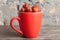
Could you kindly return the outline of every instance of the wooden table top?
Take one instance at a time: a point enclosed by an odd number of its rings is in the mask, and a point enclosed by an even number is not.
[[[49,25],[46,25],[41,27],[41,31],[40,31],[40,34],[38,35],[38,38],[34,38],[39,40],[57,40],[60,39],[60,26],[49,26]],[[10,26],[0,26],[0,40],[26,40],[27,39],[22,37],[21,35],[20,35],[12,29]],[[28,40],[32,40],[32,39],[28,39]],[[34,40],[34,39],[33,40]]]

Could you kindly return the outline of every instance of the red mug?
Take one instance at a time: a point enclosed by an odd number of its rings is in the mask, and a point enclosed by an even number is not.
[[[18,15],[18,16],[12,18],[10,22],[10,25],[12,28],[13,29],[24,37],[27,38],[36,38],[38,35],[40,31],[40,29],[42,22],[42,12],[20,12]],[[20,30],[16,29],[13,24],[13,21],[16,20],[19,22]]]

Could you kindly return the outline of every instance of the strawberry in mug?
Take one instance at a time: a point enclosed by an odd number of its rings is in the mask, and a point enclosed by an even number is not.
[[[27,38],[36,38],[39,34],[42,22],[42,13],[40,8],[39,10],[39,8],[36,4],[31,7],[30,8],[28,4],[24,4],[19,13],[18,16],[12,18],[10,22],[10,25],[12,28],[13,29],[24,37]],[[14,24],[13,26],[13,21],[16,20],[20,23],[19,24],[20,29],[19,30],[15,28]]]

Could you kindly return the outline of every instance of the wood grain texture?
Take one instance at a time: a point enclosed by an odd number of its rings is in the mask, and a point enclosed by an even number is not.
[[[60,26],[53,26],[49,25],[45,25],[41,27],[41,30],[37,38],[34,39],[43,40],[56,40],[60,39]],[[7,39],[12,40],[18,40],[16,39],[21,40],[19,39],[23,40],[26,40],[26,37],[25,39],[20,35],[16,32],[9,26],[0,26],[0,39],[3,40],[9,40]]]

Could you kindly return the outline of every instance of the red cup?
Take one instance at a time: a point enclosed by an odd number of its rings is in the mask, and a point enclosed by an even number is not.
[[[36,38],[38,35],[40,31],[40,29],[42,22],[42,12],[22,12],[17,16],[12,18],[10,22],[10,25],[12,28],[13,29],[20,34],[26,38]],[[19,23],[20,30],[19,30],[14,27],[13,22],[15,20],[17,20]]]

